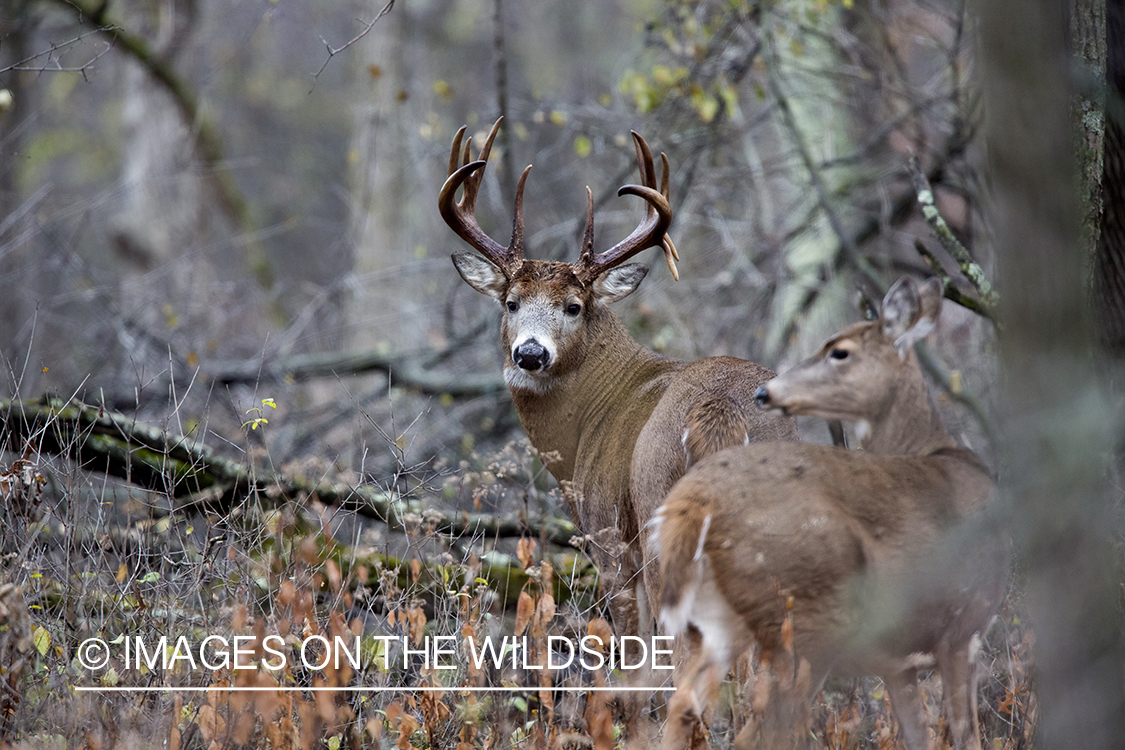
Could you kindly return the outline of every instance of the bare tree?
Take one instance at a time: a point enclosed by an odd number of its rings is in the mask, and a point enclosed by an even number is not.
[[[994,187],[993,214],[1002,288],[1004,392],[1003,478],[1007,487],[1007,519],[1029,571],[1028,600],[1037,631],[1040,703],[1044,711],[1041,747],[1115,748],[1125,734],[1125,649],[1122,642],[1121,560],[1109,531],[1120,528],[1121,508],[1108,483],[1107,454],[1121,441],[1121,413],[1095,369],[1090,366],[1095,340],[1084,284],[1084,257],[1079,244],[1079,217],[1069,114],[1071,85],[1066,64],[1065,3],[1057,0],[1029,3],[998,0],[980,4],[988,151]]]

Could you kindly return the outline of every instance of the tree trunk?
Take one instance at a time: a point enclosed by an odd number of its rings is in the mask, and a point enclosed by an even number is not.
[[[1106,5],[1106,105],[1103,169],[1100,187],[1101,219],[1099,236],[1094,246],[1093,279],[1094,298],[1104,344],[1119,357],[1125,353],[1125,97],[1125,5],[1111,0]]]
[[[1065,0],[995,0],[979,3],[987,146],[994,190],[992,211],[1002,289],[1004,395],[1003,474],[1007,503],[1006,522],[1028,571],[1027,601],[1037,634],[1038,695],[1043,717],[1038,747],[1116,748],[1125,734],[1125,696],[1118,557],[1110,531],[1119,528],[1107,479],[1106,450],[1117,443],[1121,423],[1119,410],[1090,365],[1095,339],[1087,302],[1085,260],[1079,237],[1079,204],[1073,159]]]

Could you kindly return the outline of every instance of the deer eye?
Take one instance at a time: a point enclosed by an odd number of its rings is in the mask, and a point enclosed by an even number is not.
[[[848,350],[840,348],[834,348],[829,355],[832,359],[837,360],[842,360],[847,359],[850,354]]]
[[[509,300],[506,304],[507,308],[509,312],[514,313],[518,311],[519,307],[519,303],[514,300]]]
[[[581,311],[581,306],[576,303],[572,303],[565,308],[566,314],[572,316],[577,316]]]

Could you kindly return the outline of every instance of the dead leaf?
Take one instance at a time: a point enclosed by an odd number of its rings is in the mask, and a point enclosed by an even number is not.
[[[543,594],[540,598],[536,608],[532,636],[539,637],[545,635],[547,624],[555,617],[556,609],[554,599],[550,594]]]
[[[415,607],[406,612],[409,623],[409,630],[410,636],[416,645],[421,643],[424,635],[424,629],[427,619],[425,614],[421,607]]]
[[[225,733],[226,727],[226,722],[216,711],[210,704],[204,704],[199,710],[196,722],[199,727],[200,733],[206,743],[214,742]]]
[[[518,599],[516,620],[515,621],[514,634],[518,636],[522,634],[526,629],[535,610],[535,602],[531,596],[525,591],[521,591]]]
[[[588,635],[598,639],[601,645],[601,650],[603,653],[608,651],[609,645],[612,638],[612,629],[606,620],[600,618],[596,618],[588,622],[587,629]]]
[[[533,555],[536,545],[536,541],[526,538],[521,538],[517,545],[516,555],[523,568],[526,570],[532,566],[534,561]]]

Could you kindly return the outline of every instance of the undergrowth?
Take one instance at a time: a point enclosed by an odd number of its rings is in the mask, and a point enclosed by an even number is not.
[[[46,427],[38,439],[14,444],[9,433],[0,435],[0,514],[0,743],[5,747],[77,748],[164,747],[170,750],[238,748],[586,748],[647,747],[659,737],[664,692],[645,693],[640,720],[626,723],[628,700],[589,688],[638,683],[621,669],[541,668],[561,660],[557,639],[587,640],[602,657],[612,629],[580,536],[569,547],[550,541],[527,519],[563,513],[558,493],[547,485],[542,458],[523,443],[446,468],[402,466],[394,477],[353,477],[353,481],[382,483],[403,512],[383,525],[324,504],[312,493],[256,492],[233,507],[219,507],[204,496],[176,511],[167,492],[147,491],[99,472],[96,461],[78,462],[47,452]],[[1014,591],[988,634],[981,658],[980,718],[986,746],[1006,750],[1030,747],[1036,724],[1031,631],[1021,621]],[[808,737],[825,749],[898,747],[888,696],[877,678],[829,682],[817,697]],[[723,700],[708,723],[711,743],[728,748],[744,719],[754,688],[752,664],[746,658],[724,687]],[[520,538],[438,532],[440,518],[468,511],[513,515],[527,524]],[[270,428],[264,420],[244,425],[247,470],[272,466],[267,449],[248,434]],[[950,745],[940,718],[940,683],[933,675],[922,684],[938,746]],[[317,459],[287,464],[283,472],[328,478],[333,470]],[[498,647],[503,663],[474,663],[474,647],[489,639]],[[111,654],[104,665],[90,667],[89,639],[99,639]],[[649,686],[669,683],[669,672],[647,674]],[[69,441],[87,439],[72,429]]]

